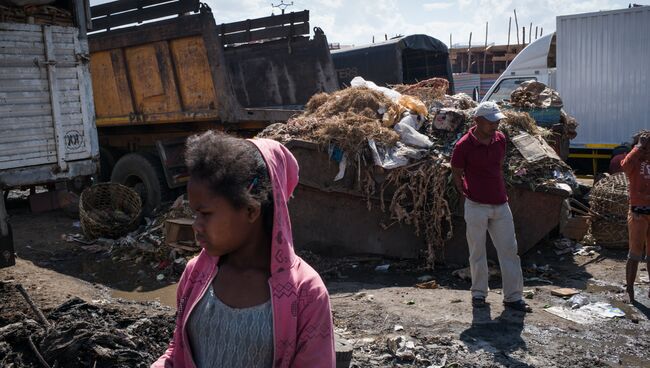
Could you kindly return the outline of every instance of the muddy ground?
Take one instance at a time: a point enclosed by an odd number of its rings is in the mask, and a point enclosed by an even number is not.
[[[322,258],[306,252],[301,252],[323,275],[330,292],[336,331],[354,347],[352,364],[356,367],[650,367],[650,303],[646,276],[638,278],[636,306],[624,304],[624,250],[605,250],[589,255],[555,254],[551,241],[541,244],[522,258],[526,278],[525,289],[532,298],[526,300],[534,309],[532,315],[504,310],[501,303],[499,277],[491,279],[490,308],[476,310],[471,307],[468,282],[450,274],[459,266],[440,266],[433,272],[425,270],[419,262],[403,262],[364,256],[341,259]],[[155,262],[119,257],[63,239],[61,235],[81,232],[73,220],[58,211],[41,214],[30,213],[24,200],[19,199],[8,202],[18,258],[16,267],[0,270],[0,328],[29,319],[39,321],[20,294],[15,291],[15,285],[20,282],[54,325],[71,323],[60,316],[61,305],[77,297],[89,303],[82,318],[96,319],[106,331],[128,331],[144,360],[162,353],[166,343],[161,336],[170,335],[174,314],[174,301],[174,272],[163,273]],[[592,302],[608,302],[624,311],[626,316],[619,318],[597,319],[589,324],[576,323],[548,313],[544,308],[564,305],[565,300],[550,293],[559,286],[579,289]],[[0,366],[41,367],[26,344],[21,347],[21,357],[3,358],[3,350],[10,341],[0,341]],[[424,276],[431,276],[438,287],[433,289],[417,289],[413,286]],[[47,338],[38,326],[29,324],[36,332],[34,341],[38,348],[46,348]],[[88,351],[82,349],[78,360],[84,364],[92,360]],[[374,270],[380,264],[391,264],[385,273]],[[142,326],[142,319],[148,319],[146,333],[134,327]],[[647,275],[644,266],[638,275]]]

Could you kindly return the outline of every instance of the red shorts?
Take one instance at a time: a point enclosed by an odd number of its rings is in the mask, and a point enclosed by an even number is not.
[[[645,249],[646,255],[650,256],[650,214],[642,214],[630,212],[628,214],[629,251],[630,255],[642,257]]]

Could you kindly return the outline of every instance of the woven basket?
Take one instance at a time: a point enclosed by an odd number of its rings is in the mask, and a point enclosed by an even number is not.
[[[616,248],[628,248],[628,240],[627,217],[629,209],[629,198],[628,189],[629,183],[624,173],[620,173],[604,178],[596,183],[590,194],[590,209],[601,216],[593,218],[590,222],[590,232],[593,236],[597,244],[605,247]]]
[[[114,183],[100,183],[84,190],[81,196],[79,206],[80,221],[83,233],[90,239],[95,239],[100,237],[113,238],[118,238],[135,229],[138,225],[141,219],[142,209],[142,203],[138,194],[130,188],[120,184]]]

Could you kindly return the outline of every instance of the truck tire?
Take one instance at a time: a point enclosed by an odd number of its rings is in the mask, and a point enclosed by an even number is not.
[[[145,153],[130,153],[120,158],[115,165],[112,171],[111,178],[111,182],[122,184],[132,188],[140,195],[143,203],[143,214],[148,217],[153,213],[154,209],[161,205],[164,201],[170,200],[173,192],[168,188],[160,160],[156,156]]]

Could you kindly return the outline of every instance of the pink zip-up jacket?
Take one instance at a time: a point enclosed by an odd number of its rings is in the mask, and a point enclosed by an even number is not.
[[[273,316],[274,348],[274,367],[335,368],[335,355],[332,319],[328,292],[316,271],[294,253],[291,226],[287,202],[298,182],[298,165],[296,160],[288,149],[276,141],[265,139],[249,140],[256,145],[266,162],[272,184],[274,200],[274,220],[272,238],[271,276],[268,282],[270,287]],[[186,329],[187,323],[192,310],[204,294],[218,271],[218,257],[211,257],[203,250],[199,256],[189,261],[178,283],[176,325],[172,340],[167,350],[151,367],[156,368],[170,368],[195,367]]]

